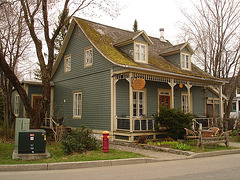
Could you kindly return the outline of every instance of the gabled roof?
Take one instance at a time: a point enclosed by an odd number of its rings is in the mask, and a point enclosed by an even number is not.
[[[146,41],[149,45],[153,45],[153,43],[149,37],[146,33],[146,32],[142,30],[143,31],[137,32],[136,32],[132,34],[128,37],[127,36],[122,38],[118,40],[117,41],[117,42],[113,45],[118,47],[119,46],[125,45],[131,43],[135,40],[140,36],[142,35]]]
[[[177,67],[172,64],[162,56],[160,56],[160,52],[167,52],[168,49],[170,49],[169,51],[181,50],[186,46],[192,54],[193,53],[192,49],[188,43],[184,43],[179,45],[173,46],[169,41],[163,42],[159,40],[159,38],[150,37],[143,31],[135,33],[133,32],[120,29],[97,23],[80,18],[74,17],[70,25],[69,29],[65,38],[59,54],[53,68],[52,77],[55,72],[63,56],[65,50],[69,41],[75,25],[77,25],[85,35],[92,45],[108,60],[115,65],[127,68],[131,68],[131,67],[143,69],[147,71],[149,70],[153,70],[160,73],[171,73],[175,75],[175,76],[182,75],[193,78],[202,79],[206,78],[212,81],[222,82],[217,78],[215,78],[204,72],[195,66],[193,66],[192,71],[183,70]],[[135,62],[132,58],[128,56],[117,47],[118,46],[125,42],[134,40],[142,35],[149,45],[148,48],[148,64],[141,63]]]
[[[161,56],[166,56],[179,53],[180,52],[186,47],[192,55],[193,53],[194,55],[194,52],[189,44],[190,43],[184,43],[180,44],[164,49],[161,50],[160,53]]]

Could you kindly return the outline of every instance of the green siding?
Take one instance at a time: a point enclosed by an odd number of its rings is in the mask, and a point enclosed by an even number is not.
[[[204,88],[202,87],[192,87],[191,89],[192,95],[193,111],[195,115],[200,116],[205,116],[205,105],[204,92]]]
[[[135,39],[138,41],[140,41],[147,42],[143,36],[141,36],[143,35],[139,36]]]
[[[211,98],[219,98],[216,94],[209,90],[206,90],[206,97]]]
[[[158,112],[158,89],[165,89],[169,90],[170,88],[170,86],[166,83],[161,83],[149,81],[146,81],[146,85],[145,87],[147,90],[147,117],[151,117],[154,114]]]
[[[170,55],[165,57],[168,61],[178,67],[180,67],[180,54],[178,53],[179,54]]]
[[[32,85],[28,85],[28,97],[30,100],[31,103],[31,95],[34,94],[42,94],[42,86]]]
[[[130,44],[120,47],[120,49],[130,57],[133,59],[134,57],[133,53],[134,51],[134,47],[132,42],[131,44]]]
[[[116,104],[117,116],[120,117],[125,117],[130,115],[129,104],[129,82],[126,80],[119,80],[116,85]]]
[[[186,47],[184,47],[181,52],[185,52],[190,53],[189,49]]]
[[[64,123],[69,126],[74,127],[78,127],[82,124],[86,125],[92,129],[105,130],[110,130],[111,120],[111,86],[110,69],[116,67],[107,60],[93,47],[93,63],[92,67],[84,68],[84,48],[92,46],[79,28],[76,26],[69,41],[68,46],[64,54],[65,55],[71,54],[71,72],[67,73],[64,73],[64,55],[54,76],[52,80],[55,84],[54,105],[56,108],[54,113],[56,117],[57,113],[58,114],[64,117]],[[77,91],[82,91],[82,119],[73,119],[73,93]]]
[[[204,92],[204,88],[202,87],[193,87],[190,89],[192,98],[193,114],[194,114],[198,116],[205,116],[205,107]],[[181,108],[181,93],[183,92],[187,92],[187,89],[184,85],[183,88],[179,88],[179,85],[177,84],[174,89],[175,93],[175,103],[174,107],[177,108]]]

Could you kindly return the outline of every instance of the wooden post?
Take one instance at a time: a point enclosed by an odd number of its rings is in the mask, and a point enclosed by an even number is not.
[[[191,110],[191,95],[190,90],[192,86],[191,84],[190,86],[189,80],[186,85],[185,83],[186,89],[187,87],[188,101],[188,111],[190,114]]]
[[[171,79],[171,82],[168,82],[168,83],[171,88],[171,95],[170,104],[170,108],[174,108],[174,87],[176,84],[175,82],[174,84],[174,79]]]
[[[130,114],[129,112],[130,116],[130,132],[133,132],[133,94],[132,79],[133,75],[131,72],[129,75],[129,104],[130,108],[129,108],[130,110]]]
[[[228,133],[225,133],[225,144],[228,149],[229,146],[229,138]]]

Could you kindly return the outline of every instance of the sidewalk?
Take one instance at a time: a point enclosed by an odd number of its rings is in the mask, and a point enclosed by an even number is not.
[[[178,151],[180,150],[168,150],[168,152],[158,151],[149,150],[140,148],[136,148],[125,146],[113,144],[110,144],[110,149],[116,149],[120,150],[133,152],[142,154],[146,156],[145,158],[122,159],[111,160],[91,161],[72,162],[56,163],[29,164],[7,165],[0,165],[0,172],[3,171],[29,171],[44,170],[75,169],[82,168],[99,167],[108,166],[125,165],[129,164],[150,163],[164,161],[170,161],[186,159],[195,158],[209,157],[214,156],[230,154],[240,153],[240,149],[227,150],[223,151],[219,151],[203,153],[194,153],[193,152],[191,156],[175,154],[180,152]],[[240,143],[236,143],[230,142],[230,146],[236,147],[240,147]]]

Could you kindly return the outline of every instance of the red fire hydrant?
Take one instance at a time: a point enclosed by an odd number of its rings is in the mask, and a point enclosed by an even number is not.
[[[109,152],[109,140],[111,137],[110,135],[109,137],[109,132],[105,130],[104,132],[103,130],[103,136],[100,137],[103,139],[103,148],[102,152],[106,153]]]

